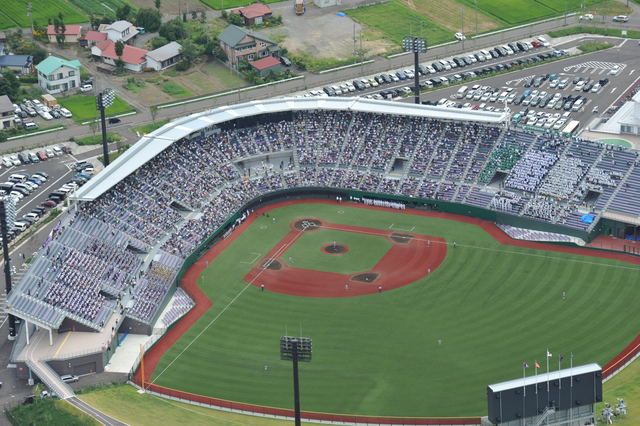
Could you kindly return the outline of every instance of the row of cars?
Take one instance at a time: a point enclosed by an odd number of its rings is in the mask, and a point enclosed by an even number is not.
[[[1,158],[0,162],[4,167],[9,168],[13,166],[19,166],[48,160],[50,158],[63,155],[63,153],[71,153],[70,147],[60,147],[56,146],[56,147],[46,149],[43,151],[23,153],[23,152],[5,157]]]
[[[395,73],[383,74],[367,79],[362,79],[331,86],[325,86],[322,91],[313,91],[303,96],[337,96],[347,93],[396,82],[413,79],[416,73],[422,76],[440,73],[446,71],[488,61],[511,55],[517,52],[527,52],[536,47],[549,46],[548,42],[541,36],[531,42],[524,41],[512,43],[489,50],[481,50],[476,53],[465,56],[455,57],[450,60],[438,60],[429,65],[419,65],[417,70],[411,69],[402,70]],[[538,62],[556,56],[560,56],[569,52],[563,51],[544,53],[525,59],[516,59],[502,64],[490,65],[473,71],[455,75],[449,78],[445,77],[434,77],[419,83],[421,88],[432,88],[443,84],[448,85],[451,80],[460,81],[482,75],[500,71],[528,63]],[[390,98],[411,92],[414,88],[408,87],[403,87],[398,89],[389,90],[385,93],[381,92],[377,95],[368,96],[379,99]]]
[[[37,130],[38,128],[37,124],[32,120],[27,117],[39,116],[46,120],[58,119],[62,117],[71,118],[72,114],[68,109],[60,107],[60,105],[54,105],[50,107],[37,100],[31,100],[23,99],[23,102],[19,104],[13,104],[14,110],[14,120],[17,124],[21,124],[25,130]]]
[[[512,117],[512,122],[524,125],[524,124],[549,129],[559,130],[565,127],[566,123],[571,119],[571,112],[567,111],[563,113],[553,113],[541,111],[535,111],[526,107]]]

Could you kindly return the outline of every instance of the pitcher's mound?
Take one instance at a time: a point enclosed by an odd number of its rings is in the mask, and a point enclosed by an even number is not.
[[[312,231],[320,229],[323,226],[320,220],[314,219],[302,219],[297,221],[293,225],[294,229],[301,231]]]
[[[280,261],[273,259],[266,259],[258,266],[262,269],[274,270],[277,271],[282,269],[282,265]]]
[[[380,274],[376,273],[361,273],[363,274],[358,274],[353,276],[350,280],[356,282],[368,283],[372,283],[380,277]]]
[[[342,254],[348,251],[348,247],[338,244],[337,243],[334,247],[333,243],[322,247],[322,252],[332,255]]]
[[[394,243],[399,244],[408,244],[414,237],[413,235],[409,234],[396,233],[392,233],[389,237]]]

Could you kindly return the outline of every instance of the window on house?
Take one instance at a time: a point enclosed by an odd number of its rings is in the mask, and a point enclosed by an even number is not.
[[[252,60],[254,58],[254,54],[250,54],[247,56],[248,60]]]
[[[263,49],[264,48],[267,46],[266,43],[262,42],[261,41],[260,45]]]
[[[69,71],[69,77],[71,77],[75,76],[75,71]]]
[[[260,53],[261,57],[265,57],[268,56],[268,51],[264,50],[266,51],[261,51]]]
[[[242,52],[243,48],[241,47],[237,47],[236,50],[236,52]]]
[[[71,88],[75,88],[76,87],[76,83],[75,80],[71,80],[70,84]]]
[[[61,79],[64,78],[63,75],[63,73],[58,73],[57,75],[57,79]]]

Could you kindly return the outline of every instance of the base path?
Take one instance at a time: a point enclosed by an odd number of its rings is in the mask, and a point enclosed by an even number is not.
[[[323,225],[301,229],[299,220],[291,224],[292,230],[266,255],[266,259],[260,262],[244,277],[245,281],[257,287],[264,285],[265,290],[297,296],[312,297],[350,297],[376,293],[390,290],[414,283],[427,275],[429,270],[433,271],[443,262],[447,252],[447,245],[443,238],[413,234],[399,234],[394,231],[343,225],[328,223],[319,219],[307,219],[306,222],[312,222]],[[346,274],[298,268],[289,264],[283,265],[279,268],[270,267],[269,259],[275,259],[282,254],[282,247],[290,247],[305,232],[312,232],[319,229],[383,236],[394,244],[370,271],[361,271],[355,274]],[[336,246],[336,252],[328,254],[338,255],[347,251],[345,246]],[[319,248],[323,253],[327,250],[333,251],[333,243]],[[339,251],[339,247],[346,250]],[[429,241],[436,243],[431,245]]]

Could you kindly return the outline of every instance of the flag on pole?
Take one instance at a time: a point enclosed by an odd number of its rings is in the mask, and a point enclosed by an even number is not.
[[[552,355],[549,351],[548,349],[547,351],[547,387],[547,392],[549,392],[549,359]]]
[[[537,362],[536,360],[535,365],[536,368],[541,368]]]
[[[540,367],[536,360],[534,361],[535,363],[535,383],[536,383],[535,387],[536,395],[538,394],[538,390],[537,373],[537,369],[541,368]]]
[[[547,356],[550,357],[553,355],[547,350]]]
[[[561,389],[561,382],[562,384],[561,375],[561,362],[563,359],[563,357],[561,356],[559,356],[559,389]]]
[[[524,368],[529,368],[529,366],[525,361],[524,364]]]

